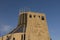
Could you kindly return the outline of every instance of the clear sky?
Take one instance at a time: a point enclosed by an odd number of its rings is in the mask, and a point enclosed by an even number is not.
[[[52,39],[53,40],[60,40],[60,0],[0,0],[0,36],[1,36],[9,32],[16,27],[18,23],[18,19],[19,9],[26,8],[31,10],[29,11],[38,12],[42,12],[46,14],[47,21],[48,25],[48,29],[49,29],[50,36]]]

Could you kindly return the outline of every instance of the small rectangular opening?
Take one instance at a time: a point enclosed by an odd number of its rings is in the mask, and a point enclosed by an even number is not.
[[[21,36],[21,40],[25,40],[25,36],[27,35],[24,34],[22,35]]]
[[[24,35],[24,40],[25,40],[25,33]]]
[[[21,40],[23,40],[23,35],[21,35]]]

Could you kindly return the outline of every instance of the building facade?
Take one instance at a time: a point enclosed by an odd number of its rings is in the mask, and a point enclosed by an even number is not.
[[[50,35],[49,35],[47,23],[45,14],[41,13],[33,12],[21,12],[19,15],[19,19],[17,27],[12,31],[6,35],[5,35],[1,37],[0,36],[0,40],[50,40]]]

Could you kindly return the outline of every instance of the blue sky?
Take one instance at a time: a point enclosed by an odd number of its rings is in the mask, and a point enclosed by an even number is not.
[[[0,0],[0,36],[1,36],[7,33],[16,27],[18,23],[18,18],[19,10],[23,8],[28,9],[31,11],[36,12],[42,12],[46,14],[47,21],[48,25],[48,29],[49,29],[50,36],[52,39],[53,40],[60,40],[60,0]]]

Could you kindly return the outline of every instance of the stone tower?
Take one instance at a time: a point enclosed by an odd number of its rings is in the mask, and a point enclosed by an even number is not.
[[[20,15],[18,27],[19,25],[23,25],[23,32],[25,37],[24,38],[24,39],[29,40],[50,40],[48,29],[46,18],[45,14],[41,13],[31,12],[22,12]]]

